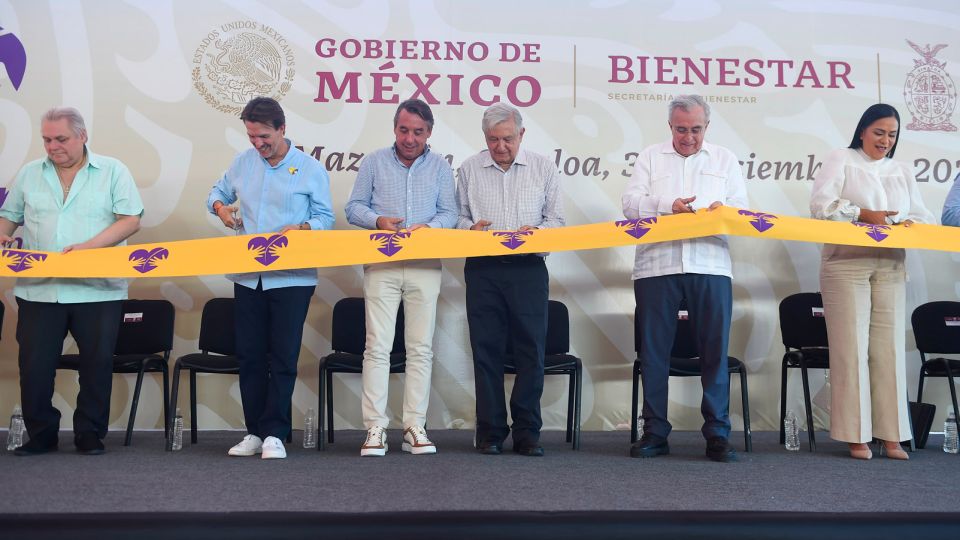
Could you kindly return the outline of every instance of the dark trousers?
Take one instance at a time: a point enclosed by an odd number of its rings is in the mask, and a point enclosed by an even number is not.
[[[17,297],[19,311],[16,333],[19,349],[20,388],[24,420],[30,439],[46,446],[57,444],[61,412],[52,405],[56,371],[62,352],[64,340],[68,331],[74,338],[79,348],[79,390],[73,420],[73,433],[94,432],[101,440],[107,434],[112,386],[113,357],[121,318],[121,301],[109,301],[66,304],[28,301]]]
[[[543,390],[544,359],[547,325],[549,278],[543,258],[538,256],[470,257],[465,263],[466,301],[476,386],[477,443],[501,443],[511,431],[508,427],[504,394],[504,364],[509,339],[517,373],[510,401],[514,444],[536,444],[542,425],[540,402]]]
[[[731,428],[729,417],[729,380],[727,354],[732,307],[732,287],[730,277],[701,274],[675,274],[635,280],[634,285],[636,301],[639,308],[641,343],[640,355],[642,372],[644,432],[667,438],[672,428],[667,417],[669,366],[681,302],[685,300],[701,361],[703,396],[701,407],[704,423],[701,431],[705,437],[728,437]]]
[[[315,286],[293,286],[263,290],[261,283],[254,289],[234,284],[235,303],[236,354],[239,365],[239,382],[245,422],[248,432],[263,439],[270,435],[284,440],[291,429],[290,404],[297,376],[297,366],[302,339],[303,327],[311,298],[315,290]]]

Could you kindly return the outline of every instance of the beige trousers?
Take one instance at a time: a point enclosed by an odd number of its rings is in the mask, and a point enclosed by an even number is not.
[[[908,419],[905,362],[905,251],[894,249],[824,245],[820,277],[830,352],[831,393],[831,438],[853,444],[868,442],[874,437],[887,441],[903,441],[911,438]]]
[[[429,399],[433,356],[432,350],[437,303],[441,282],[441,260],[422,260],[368,265],[364,267],[364,281],[366,336],[362,376],[362,414],[366,429],[376,426],[387,427],[390,421],[386,413],[390,362],[389,357],[394,340],[397,312],[402,301],[404,306],[406,363],[402,419],[403,427],[424,426]]]

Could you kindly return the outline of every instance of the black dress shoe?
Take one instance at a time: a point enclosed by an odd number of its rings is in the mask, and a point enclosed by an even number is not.
[[[656,456],[669,454],[669,447],[667,439],[650,433],[645,433],[641,438],[631,446],[630,453],[631,457],[638,458],[651,458]]]
[[[722,462],[734,462],[738,461],[738,456],[735,450],[729,443],[727,439],[722,437],[712,437],[707,440],[706,451],[706,456],[713,461]]]
[[[491,455],[498,455],[502,453],[502,444],[496,443],[480,443],[477,447],[478,451],[482,454]]]
[[[58,443],[50,444],[42,444],[31,438],[27,443],[14,449],[14,454],[17,456],[28,456],[39,455],[51,452],[54,452],[58,450]]]
[[[99,455],[105,453],[105,447],[95,432],[83,432],[76,435],[74,441],[78,453],[85,455]]]
[[[544,457],[544,449],[536,443],[532,444],[514,444],[513,448],[513,452],[523,456],[534,457]]]

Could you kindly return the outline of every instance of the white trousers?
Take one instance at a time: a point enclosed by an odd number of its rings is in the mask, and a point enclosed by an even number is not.
[[[820,276],[830,353],[831,393],[831,438],[850,443],[866,443],[875,437],[887,441],[905,441],[911,438],[908,419],[905,360],[905,252],[900,249],[891,249],[825,245]]]
[[[424,426],[429,399],[433,356],[432,348],[437,304],[441,282],[441,260],[422,260],[368,265],[364,267],[364,287],[366,318],[366,337],[362,376],[362,414],[366,429],[376,426],[387,427],[390,421],[386,413],[390,362],[389,358],[394,340],[396,319],[401,300],[404,307],[406,364],[402,418],[403,427]]]

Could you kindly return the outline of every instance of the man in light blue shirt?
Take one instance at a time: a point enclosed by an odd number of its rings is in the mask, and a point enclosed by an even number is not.
[[[387,392],[390,364],[389,357],[393,344],[397,314],[401,300],[404,308],[406,361],[403,409],[403,437],[402,450],[415,455],[436,453],[436,447],[428,438],[424,428],[429,395],[433,355],[432,348],[437,302],[441,281],[441,260],[422,260],[366,265],[364,269],[366,336],[362,375],[363,382],[362,409],[367,436],[361,448],[361,456],[382,456],[387,452],[386,431],[390,419],[386,415]],[[370,153],[362,162],[345,212],[349,222],[362,228],[411,233],[422,227],[451,228],[457,223],[457,209],[452,171],[443,157],[430,151],[426,140],[431,136],[434,119],[429,106],[421,100],[411,99],[400,104],[394,116],[395,145]]]
[[[290,404],[297,375],[297,365],[306,315],[317,281],[316,268],[227,275],[234,282],[236,350],[240,371],[240,390],[248,435],[227,453],[232,456],[249,456],[260,454],[263,459],[286,458],[282,441],[290,432]],[[316,160],[294,147],[285,136],[285,115],[278,103],[270,98],[258,97],[248,103],[241,114],[252,148],[240,153],[210,192],[207,208],[222,220],[225,226],[246,234],[264,234],[267,241],[261,249],[271,250],[271,237],[292,230],[311,230],[332,229],[334,221],[327,172]],[[269,266],[273,251],[265,251],[264,264]]]
[[[943,207],[941,222],[943,225],[960,227],[960,174],[955,179],[952,187],[948,194]]]
[[[37,455],[57,450],[60,413],[52,404],[55,374],[67,332],[74,337],[79,349],[79,392],[73,418],[74,444],[80,453],[88,455],[104,454],[103,440],[108,428],[114,350],[121,320],[121,303],[127,296],[127,280],[103,278],[18,278],[14,291],[18,306],[17,338],[18,342],[22,409],[29,441],[14,451],[19,456]],[[89,152],[84,119],[75,108],[60,107],[49,110],[42,118],[41,131],[47,158],[30,162],[20,170],[0,211],[0,241],[9,246],[16,227],[23,225],[22,249],[27,250],[63,252],[121,245],[139,229],[143,205],[132,176],[126,166],[118,160]],[[3,250],[6,257],[27,258],[25,251]]]

